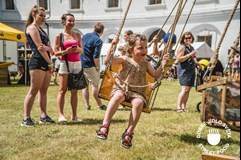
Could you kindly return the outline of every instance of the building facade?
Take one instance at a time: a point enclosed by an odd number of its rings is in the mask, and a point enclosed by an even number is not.
[[[105,32],[101,38],[106,44],[114,38],[117,33],[127,6],[130,0],[0,0],[0,21],[21,30],[24,30],[24,24],[32,7],[37,4],[46,8],[47,12],[47,18],[48,28],[46,25],[45,28],[49,34],[52,44],[54,44],[55,35],[63,31],[63,27],[61,23],[61,17],[63,14],[68,12],[74,14],[76,19],[76,24],[75,29],[83,35],[93,31],[93,26],[98,22],[105,24]],[[230,14],[237,0],[197,0],[188,22],[185,28],[185,31],[190,31],[194,34],[196,41],[206,41],[214,51],[215,50],[227,23]],[[146,35],[147,38],[150,42],[152,38],[160,29],[177,2],[177,0],[133,0],[123,29],[121,37],[123,36],[124,31],[129,30]],[[219,58],[223,64],[226,64],[228,51],[236,38],[240,28],[240,6],[239,6],[226,35],[220,50],[220,54]],[[175,33],[179,38],[181,33],[194,1],[195,0],[187,0],[187,2],[176,27]],[[167,33],[173,23],[177,10],[175,9],[169,20],[168,20],[161,33],[160,38],[166,33]]]

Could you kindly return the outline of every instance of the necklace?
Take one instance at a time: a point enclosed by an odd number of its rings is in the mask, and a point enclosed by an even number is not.
[[[64,32],[63,34],[64,34],[66,40],[72,40],[73,38],[72,33],[73,32],[69,33]]]

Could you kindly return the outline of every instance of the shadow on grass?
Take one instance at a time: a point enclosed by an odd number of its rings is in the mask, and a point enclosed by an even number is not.
[[[200,143],[204,145],[209,145],[208,141],[206,140],[208,139],[201,138],[197,138],[196,135],[184,134],[179,137],[181,141],[186,142],[184,143],[195,144],[193,145],[197,144],[201,144]],[[234,140],[230,139],[221,139],[221,141],[223,144],[227,144],[226,143],[239,145],[240,144],[239,141]]]
[[[0,87],[3,88],[10,88],[15,87],[13,88],[24,87],[31,87],[28,85],[24,85],[16,84],[13,84],[9,85],[4,85]]]
[[[164,111],[162,112],[169,111],[177,111],[175,109],[165,108],[153,108],[152,111]]]
[[[81,122],[69,122],[61,125],[100,125],[102,123],[103,119],[85,119]],[[124,119],[113,119],[112,121],[111,119],[111,124],[120,123],[125,123],[128,121]]]

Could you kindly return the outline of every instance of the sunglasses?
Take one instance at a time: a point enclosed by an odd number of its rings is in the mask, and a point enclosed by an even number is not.
[[[193,38],[191,37],[186,37],[183,39],[187,39],[185,40],[189,39],[189,40]]]

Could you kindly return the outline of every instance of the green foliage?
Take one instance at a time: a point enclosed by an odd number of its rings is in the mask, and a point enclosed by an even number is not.
[[[128,150],[123,148],[120,144],[121,136],[127,126],[130,109],[126,109],[122,111],[117,111],[112,121],[109,134],[108,140],[104,141],[96,138],[96,131],[103,118],[105,112],[98,109],[96,104],[91,96],[92,110],[88,111],[85,109],[81,92],[79,95],[78,114],[84,121],[81,123],[71,123],[67,125],[61,125],[57,124],[51,125],[37,125],[33,128],[20,127],[23,114],[23,101],[28,91],[29,87],[13,85],[9,87],[0,87],[0,160],[28,160],[32,159],[41,160],[58,160],[62,159],[75,160],[125,160],[129,159],[134,160],[200,160],[202,152],[198,146],[201,141],[208,146],[205,139],[198,140],[196,137],[198,128],[201,124],[200,115],[196,110],[196,105],[201,99],[201,93],[192,90],[188,104],[189,113],[179,113],[175,112],[177,97],[180,91],[180,87],[178,82],[173,82],[163,81],[157,97],[155,105],[151,114],[143,113],[134,134],[133,143],[133,147]],[[58,91],[58,87],[54,86],[50,86],[48,94],[48,115],[57,121],[58,115],[57,110],[56,99]],[[239,133],[232,131],[232,141],[230,142],[230,148],[223,154],[239,157]],[[67,119],[70,119],[71,114],[70,97],[70,93],[66,93],[65,114]],[[36,98],[31,115],[36,123],[39,119],[39,109]],[[109,104],[105,100],[104,104]]]

